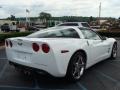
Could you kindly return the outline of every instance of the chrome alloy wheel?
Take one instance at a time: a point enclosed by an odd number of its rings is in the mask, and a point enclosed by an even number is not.
[[[115,43],[112,50],[112,54],[113,58],[116,58],[117,56],[117,45]]]
[[[72,70],[72,74],[75,79],[79,79],[82,75],[84,71],[85,67],[85,65],[83,57],[81,55],[77,55],[74,60]]]

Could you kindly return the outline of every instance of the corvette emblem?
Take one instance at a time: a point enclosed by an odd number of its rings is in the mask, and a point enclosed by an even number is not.
[[[18,39],[18,45],[22,46],[23,45],[22,40],[23,39]]]
[[[18,45],[22,46],[22,43],[20,42],[19,41]]]

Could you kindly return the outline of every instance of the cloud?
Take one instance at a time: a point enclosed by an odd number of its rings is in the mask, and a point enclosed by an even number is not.
[[[93,16],[97,17],[98,15],[99,3],[102,2],[102,10],[101,15],[104,17],[119,17],[120,13],[119,11],[120,9],[120,5],[119,0],[48,0],[50,1],[46,0],[0,0],[0,6],[2,6],[2,8],[0,8],[0,16],[1,18],[5,18],[11,15],[12,14],[16,16],[17,17],[25,17],[26,15],[26,14],[25,10],[28,9],[30,10],[30,16],[38,16],[40,12],[44,11],[45,12],[51,13],[53,17],[54,16],[65,16],[69,15],[69,16],[73,15],[76,16],[74,15],[81,16]]]

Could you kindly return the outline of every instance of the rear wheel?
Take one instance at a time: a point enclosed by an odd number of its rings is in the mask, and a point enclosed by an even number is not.
[[[78,52],[74,55],[73,56],[70,61],[68,68],[67,75],[66,73],[66,78],[69,80],[75,81],[79,80],[81,76],[82,76],[85,69],[86,64],[85,63],[85,55],[83,53],[79,52]]]
[[[112,49],[111,58],[114,59],[117,57],[117,44],[115,42]]]

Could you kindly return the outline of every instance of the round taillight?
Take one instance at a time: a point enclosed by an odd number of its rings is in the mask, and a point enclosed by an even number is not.
[[[9,41],[10,47],[14,46],[13,45],[11,41]]]
[[[44,53],[48,53],[50,51],[50,47],[46,44],[42,44],[42,49]]]
[[[36,52],[38,52],[40,48],[38,44],[37,43],[33,43],[32,46],[33,50]]]
[[[5,41],[7,48],[8,46],[8,41],[7,40]]]

